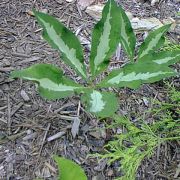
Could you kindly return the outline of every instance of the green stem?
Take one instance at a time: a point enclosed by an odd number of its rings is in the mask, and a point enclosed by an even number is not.
[[[178,103],[177,105],[175,104],[163,103],[162,104],[162,105],[174,107],[180,107],[180,105]]]
[[[176,136],[178,137],[174,137],[162,138],[163,141],[174,140],[180,140],[180,136]]]

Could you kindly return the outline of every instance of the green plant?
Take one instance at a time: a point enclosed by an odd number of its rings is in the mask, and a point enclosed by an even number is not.
[[[180,91],[177,91],[174,86],[173,86],[169,84],[167,84],[169,90],[170,98],[173,102],[180,104]]]
[[[179,61],[180,57],[180,50],[158,52],[157,50],[164,44],[164,35],[170,27],[170,24],[162,27],[148,34],[149,35],[141,45],[136,57],[135,52],[136,38],[131,25],[131,24],[124,10],[113,0],[109,0],[105,6],[102,13],[102,18],[94,27],[92,35],[92,41],[90,59],[90,73],[88,76],[85,65],[82,48],[78,39],[75,35],[57,20],[53,17],[43,13],[34,10],[34,14],[38,22],[43,28],[43,37],[52,47],[60,51],[64,62],[70,66],[79,75],[87,82],[85,86],[79,84],[64,76],[63,71],[57,67],[49,64],[36,64],[26,69],[12,72],[11,77],[14,78],[22,78],[28,80],[35,81],[38,85],[40,95],[48,99],[58,99],[73,95],[75,93],[82,94],[82,101],[88,111],[95,114],[100,117],[111,117],[117,109],[118,101],[114,93],[98,91],[102,88],[113,87],[126,87],[134,89],[138,88],[142,84],[155,82],[165,78],[177,75],[177,73],[170,68],[168,66]],[[121,43],[124,50],[130,59],[130,62],[120,69],[114,70],[100,82],[96,83],[95,78],[108,67],[111,57],[115,51],[119,43]]]
[[[76,163],[72,161],[58,156],[54,156],[54,158],[58,166],[59,174],[58,180],[87,180],[87,177],[83,169],[78,165]]]
[[[121,128],[125,130],[122,133],[114,136],[112,141],[108,142],[108,143],[105,147],[105,152],[102,154],[98,154],[92,155],[101,159],[107,158],[110,165],[111,164],[116,161],[120,161],[120,165],[119,170],[123,170],[124,176],[116,178],[119,180],[135,180],[138,168],[143,160],[152,156],[155,150],[159,145],[168,141],[180,140],[180,119],[176,120],[174,117],[174,113],[178,115],[175,116],[179,117],[180,113],[179,109],[180,107],[180,101],[177,101],[177,99],[174,99],[179,92],[172,87],[168,86],[170,89],[169,95],[170,97],[170,103],[162,103],[158,101],[154,101],[153,108],[147,112],[152,114],[151,115],[155,120],[152,124],[145,123],[143,118],[138,120],[136,124],[131,122],[127,117],[121,117],[116,115],[113,117],[114,121],[109,125],[107,125],[107,128]]]
[[[180,50],[180,44],[179,44],[172,42],[171,43],[171,39],[170,41],[167,37],[165,40],[164,46],[160,49],[163,51],[169,51]]]

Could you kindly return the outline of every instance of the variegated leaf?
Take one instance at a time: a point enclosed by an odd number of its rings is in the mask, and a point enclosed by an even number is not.
[[[34,11],[35,16],[40,24],[43,28],[43,36],[46,41],[54,48],[58,49],[62,54],[63,60],[69,65],[80,75],[85,79],[87,78],[86,74],[86,70],[84,64],[84,59],[83,55],[82,48],[78,39],[76,36],[61,23],[55,18],[49,15],[40,12]]]
[[[152,83],[160,80],[164,78],[170,77],[176,75],[176,73],[171,69],[165,65],[158,65],[155,63],[147,61],[146,63],[140,61],[137,63],[128,64],[122,68],[118,70],[114,70],[109,74],[107,78],[106,78],[98,85],[101,87],[112,87],[110,86],[119,87],[128,87],[134,89],[138,88],[141,84],[148,83]]]
[[[92,42],[90,58],[90,63],[91,73],[93,77],[94,77],[104,70],[108,66],[109,62],[109,59],[112,55],[116,49],[119,42],[120,34],[120,19],[121,15],[120,13],[120,9],[117,5],[114,0],[109,0],[105,6],[102,13],[102,18],[95,26],[93,30],[92,37]]]
[[[83,87],[71,80],[63,76],[63,72],[58,68],[55,66],[48,64],[37,64],[25,69],[21,70],[12,72],[11,75],[12,78],[21,78],[27,80],[33,81],[37,83],[40,95],[48,99],[57,99],[66,97],[71,95],[75,92],[82,92],[80,91],[84,88]]]
[[[117,109],[118,103],[118,101],[115,95],[115,94],[107,92],[101,92],[94,90],[88,90],[90,91],[85,91],[85,92],[82,97],[82,101],[85,105],[87,110],[88,111],[98,116],[99,117],[108,117],[112,116]]]
[[[149,55],[148,54],[153,52],[159,48],[164,44],[165,40],[164,35],[168,30],[170,28],[171,24],[167,24],[169,25],[165,25],[149,33],[149,34],[145,40],[141,45],[138,53],[138,57],[139,59],[144,57],[145,55]]]
[[[147,55],[140,59],[138,60],[141,61],[149,61],[154,62],[160,65],[161,64],[171,65],[180,61],[180,50],[174,50],[172,51],[164,51],[156,53],[150,54]]]
[[[135,47],[136,41],[136,37],[135,35],[129,19],[124,10],[120,7],[121,10],[120,11],[121,16],[120,21],[120,41],[122,45],[122,46],[127,54],[130,58],[132,60],[133,60]]]

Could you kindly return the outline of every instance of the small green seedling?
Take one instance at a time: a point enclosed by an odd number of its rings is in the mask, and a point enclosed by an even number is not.
[[[72,161],[64,158],[63,157],[55,156],[54,157],[54,158],[58,166],[59,173],[58,180],[87,180],[87,177],[83,169],[79,165]]]
[[[99,157],[102,161],[102,159],[107,159],[110,166],[115,162],[120,162],[119,169],[124,175],[115,179],[118,180],[133,180],[137,179],[137,172],[139,167],[144,159],[152,157],[157,147],[167,142],[171,141],[180,140],[180,119],[178,119],[180,113],[179,108],[180,110],[180,103],[179,96],[177,96],[179,92],[173,87],[169,87],[169,91],[170,101],[169,103],[157,101],[154,102],[154,99],[150,110],[147,111],[147,117],[150,113],[154,120],[155,119],[153,123],[149,123],[145,122],[144,116],[146,113],[142,117],[138,118],[136,123],[131,122],[127,117],[123,117],[115,115],[111,124],[106,126],[106,128],[113,129],[119,128],[124,130],[119,134],[115,134],[111,141],[110,141],[105,145],[103,154],[95,154],[91,156],[95,157]],[[177,114],[177,119],[173,116]],[[171,108],[173,111],[175,112],[171,112]]]
[[[149,35],[141,45],[136,57],[135,52],[136,38],[131,25],[131,24],[124,10],[113,0],[109,0],[105,6],[102,13],[102,18],[95,26],[92,33],[92,39],[90,59],[90,74],[88,75],[84,61],[83,52],[81,45],[77,37],[61,23],[58,20],[51,16],[40,12],[34,11],[34,14],[37,20],[43,29],[43,37],[52,47],[60,51],[64,62],[70,66],[73,70],[88,83],[84,86],[79,84],[68,78],[64,75],[62,70],[55,66],[48,64],[36,64],[26,69],[12,72],[11,77],[14,78],[22,78],[28,80],[35,81],[38,85],[40,95],[48,99],[58,99],[71,96],[75,93],[82,94],[82,101],[89,112],[93,113],[99,117],[110,117],[116,112],[118,105],[118,101],[116,96],[114,93],[106,92],[101,92],[101,88],[115,87],[119,88],[126,87],[133,89],[138,89],[143,83],[152,83],[162,79],[178,75],[169,66],[179,61],[180,57],[180,50],[168,51],[156,51],[163,45],[165,40],[164,35],[170,27],[170,25],[165,25],[149,33]],[[95,81],[99,74],[106,70],[109,64],[111,56],[114,54],[119,43],[120,43],[130,59],[130,62],[120,69],[111,71],[101,82],[97,83]]]

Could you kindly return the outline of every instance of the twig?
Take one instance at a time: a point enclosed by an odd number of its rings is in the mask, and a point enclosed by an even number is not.
[[[56,169],[47,162],[45,162],[45,166],[47,166],[52,172],[57,173]]]
[[[69,15],[70,17],[70,15],[75,18],[88,23],[91,22],[94,24],[95,24],[95,22],[86,20],[78,17],[74,15],[70,14],[66,12],[64,12],[65,15]]]
[[[42,149],[44,145],[47,135],[48,132],[50,128],[51,124],[49,123],[46,129],[42,142],[39,153],[39,157],[42,151]]]
[[[8,107],[7,119],[8,133],[10,136],[11,134],[11,112],[10,99],[9,95],[8,93],[7,100],[7,109]]]
[[[14,70],[14,68],[12,67],[6,67],[4,68],[0,68],[0,72],[8,72]]]
[[[78,106],[77,115],[79,118],[81,106],[81,102],[79,100]]]
[[[63,132],[59,132],[54,135],[47,138],[48,143],[49,142],[54,140],[63,136],[66,132],[62,131]]]
[[[9,141],[14,141],[18,138],[27,133],[25,132],[27,131],[24,131],[17,134],[14,134],[10,136],[6,136],[4,139],[0,140],[0,144],[3,144],[8,142]]]
[[[24,103],[20,102],[15,109],[11,112],[11,116],[12,116],[22,107]]]
[[[70,26],[71,16],[69,16],[68,19],[67,23],[67,27],[69,27]]]
[[[81,18],[82,16],[82,12],[78,4],[76,6],[79,14],[80,16]]]
[[[67,107],[74,106],[74,104],[70,103],[68,103],[66,104],[55,110],[54,109],[54,113],[58,113]]]
[[[58,115],[58,117],[64,120],[70,121],[74,121],[75,118],[77,118],[77,116],[70,116],[62,115]]]
[[[26,54],[15,52],[11,54],[14,56],[23,57],[28,58],[31,56]]]
[[[1,121],[6,124],[7,122],[5,119],[1,118],[0,117],[0,121]]]

